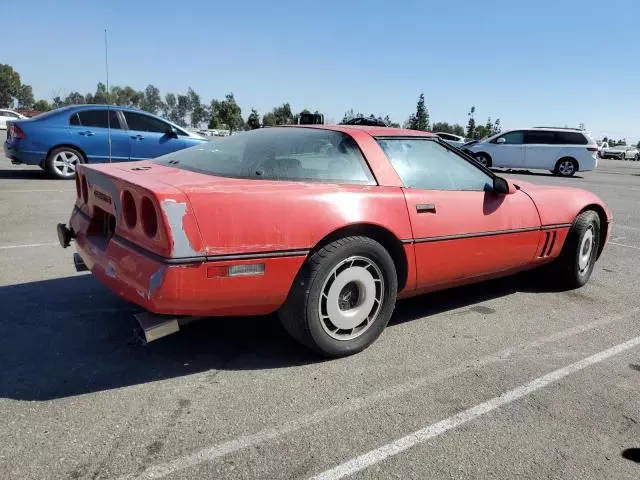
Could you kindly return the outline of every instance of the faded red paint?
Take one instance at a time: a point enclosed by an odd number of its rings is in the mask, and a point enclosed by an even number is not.
[[[533,268],[558,256],[574,217],[587,205],[602,206],[609,220],[612,214],[596,195],[577,189],[542,187],[516,181],[517,189],[508,195],[474,192],[429,191],[405,188],[373,136],[432,136],[423,132],[375,127],[314,126],[348,133],[358,143],[379,185],[375,186],[344,185],[220,178],[147,162],[79,166],[78,172],[89,184],[89,202],[78,199],[70,222],[80,255],[97,278],[122,297],[156,313],[205,316],[262,314],[275,311],[284,303],[292,284],[309,251],[329,235],[344,227],[366,224],[384,228],[402,243],[406,258],[407,281],[400,298]],[[157,214],[158,233],[151,239],[141,227],[140,206],[143,196],[150,199]],[[229,265],[265,263],[264,276],[226,277]],[[137,207],[138,221],[132,229],[125,223],[120,203],[124,191],[130,191]],[[109,239],[102,234],[101,211],[115,216],[115,235]],[[556,232],[554,248],[543,256],[545,231]],[[437,213],[416,213],[417,204],[434,203]],[[215,256],[256,254],[261,258],[229,260]],[[197,259],[185,265],[170,262],[188,257]],[[490,235],[507,229],[511,234]],[[277,256],[284,251],[291,256]]]

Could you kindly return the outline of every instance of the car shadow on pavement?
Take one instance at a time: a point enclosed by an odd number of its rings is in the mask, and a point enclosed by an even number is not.
[[[57,181],[57,179],[40,168],[27,168],[23,169],[0,169],[0,179],[12,180],[53,180]]]
[[[0,287],[0,305],[5,306],[0,322],[0,397],[21,400],[47,400],[135,385],[212,370],[247,370],[281,368],[325,361],[289,338],[274,315],[258,317],[212,318],[190,323],[178,333],[144,346],[134,341],[133,330],[134,324],[133,315],[139,308],[118,298],[95,280],[90,274],[79,274],[68,277]],[[480,313],[492,313],[490,308],[476,304],[531,288],[528,280],[516,280],[513,277],[422,296],[399,302],[389,327],[450,310],[468,307]]]
[[[533,176],[550,177],[565,178],[549,172],[534,171],[519,169],[497,169],[491,168],[492,171],[497,174],[512,174]],[[573,176],[568,178],[575,179],[582,179],[585,177],[575,174]]]

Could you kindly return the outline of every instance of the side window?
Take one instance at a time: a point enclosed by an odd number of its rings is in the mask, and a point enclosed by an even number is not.
[[[123,111],[124,115],[128,125],[129,130],[149,132],[160,133],[166,133],[170,127],[168,124],[157,119],[146,115],[127,111]]]
[[[505,143],[499,142],[505,144],[510,144],[514,145],[519,144],[524,144],[524,135],[522,131],[514,131],[505,134],[495,139],[492,143],[500,143],[497,141],[501,138],[505,139]]]
[[[72,114],[69,120],[69,124],[73,126],[80,126],[81,124],[77,113],[73,113],[75,114]]]
[[[457,140],[454,137],[448,134],[439,134],[438,136],[443,139],[446,140]]]
[[[555,132],[549,131],[545,131],[531,130],[525,132],[525,144],[543,144],[548,145],[557,143],[555,137],[556,136]]]
[[[120,124],[115,110],[100,109],[102,110],[83,110],[78,112],[70,117],[70,125],[77,125],[87,127],[120,129]],[[74,117],[78,119],[74,121]]]
[[[463,191],[484,191],[492,187],[493,179],[479,167],[438,143],[434,141],[425,139],[395,139],[379,139],[378,142],[401,179],[405,187],[432,190]]]
[[[578,132],[567,132],[561,131],[556,133],[556,142],[554,142],[558,144],[573,145],[584,145],[588,144],[588,141],[584,135]]]

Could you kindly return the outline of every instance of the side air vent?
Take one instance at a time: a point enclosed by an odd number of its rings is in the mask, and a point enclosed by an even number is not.
[[[556,231],[546,231],[545,234],[545,241],[543,247],[539,256],[541,258],[548,257],[554,249],[557,233]]]

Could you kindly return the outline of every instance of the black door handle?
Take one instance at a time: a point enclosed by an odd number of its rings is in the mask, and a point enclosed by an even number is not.
[[[436,213],[436,209],[435,204],[431,203],[427,204],[418,204],[416,205],[416,209],[417,213]]]

